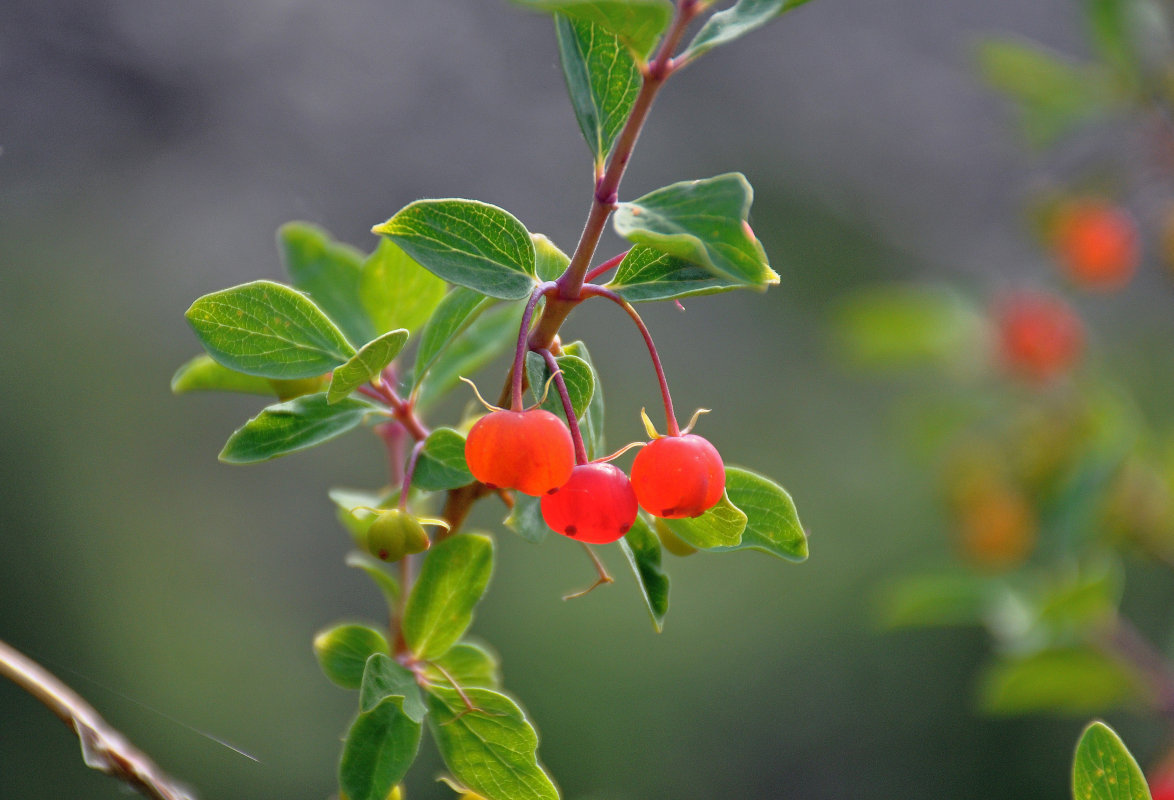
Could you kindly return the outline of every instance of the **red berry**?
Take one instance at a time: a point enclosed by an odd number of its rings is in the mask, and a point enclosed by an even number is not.
[[[725,485],[725,472],[721,456],[712,444],[700,436],[688,434],[654,439],[637,454],[632,467],[632,483],[640,506],[655,516],[663,518],[696,517],[721,501]]]
[[[1006,366],[1013,372],[1034,380],[1047,380],[1065,371],[1077,360],[1083,348],[1083,327],[1080,320],[1066,303],[1057,298],[1042,293],[1022,292],[1003,301],[997,312],[1001,353]]]
[[[539,496],[566,483],[574,466],[574,446],[569,432],[563,421],[550,412],[538,408],[520,412],[497,410],[478,420],[470,430],[466,441],[465,454],[468,467],[477,480],[491,487],[514,489],[531,496]]]
[[[638,513],[637,500],[629,479],[619,468],[604,462],[595,462],[575,466],[570,478],[564,485],[544,495],[541,500],[541,511],[546,524],[556,531],[579,541],[596,544],[604,544],[619,540],[630,528]]]
[[[1079,286],[1098,289],[1117,289],[1128,283],[1136,269],[1140,258],[1139,235],[1135,221],[1125,210],[1102,200],[1088,199],[1073,202],[1058,212],[1054,230],[1054,241],[1057,257],[1070,278]]]

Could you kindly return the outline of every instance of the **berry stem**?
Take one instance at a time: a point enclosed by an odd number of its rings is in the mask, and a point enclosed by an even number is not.
[[[585,283],[591,283],[601,275],[611,269],[619,265],[631,250],[627,250],[614,257],[604,262],[587,273],[584,279]]]
[[[621,306],[637,326],[647,346],[659,383],[665,411],[667,429],[670,436],[680,436],[680,430],[677,422],[668,384],[659,355],[649,331],[636,309],[626,300],[611,290],[592,284],[588,284],[583,287],[583,295],[604,297]]]
[[[578,598],[588,594],[600,586],[606,584],[613,583],[614,579],[610,575],[605,566],[591,547],[586,542],[580,542],[592,561],[597,573],[596,579],[590,586],[585,589],[563,596],[564,601]]]
[[[425,444],[425,440],[419,440],[414,444],[406,465],[403,471],[402,484],[398,507],[402,511],[407,511],[407,501],[410,488],[419,456]]]
[[[523,410],[523,390],[524,363],[531,320],[538,301],[549,291],[555,288],[555,283],[543,283],[536,287],[531,294],[522,316],[519,329],[512,372],[511,411],[519,412]]]
[[[575,452],[576,464],[587,464],[588,460],[580,429],[564,378],[554,355],[547,348],[537,351],[544,359],[553,377],[553,381],[562,403],[574,446]]]

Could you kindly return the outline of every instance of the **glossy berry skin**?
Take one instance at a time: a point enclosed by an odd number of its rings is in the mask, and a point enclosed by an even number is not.
[[[548,526],[557,532],[581,542],[596,544],[605,544],[618,540],[630,529],[638,513],[636,496],[628,477],[618,468],[603,461],[575,466],[569,480],[559,488],[544,495],[540,504],[543,518]]]
[[[1080,356],[1083,349],[1084,337],[1082,323],[1069,306],[1059,299],[1042,293],[1023,292],[1004,299],[997,311],[997,319],[1000,351],[1005,366],[1012,372],[1031,380],[1044,381],[1066,372]]]
[[[1058,212],[1054,229],[1054,246],[1059,262],[1073,282],[1085,288],[1112,290],[1124,286],[1136,271],[1140,258],[1139,233],[1133,218],[1123,209],[1105,201],[1092,199],[1073,202]]]
[[[725,471],[721,456],[711,443],[696,434],[656,438],[640,450],[634,461],[632,469],[632,483],[640,506],[656,517],[667,518],[696,517],[721,501],[725,486]]]
[[[570,477],[575,462],[573,441],[566,425],[555,415],[540,408],[519,412],[504,410],[494,411],[477,421],[470,430],[466,441],[465,454],[468,467],[476,479],[492,488],[513,489],[531,496],[540,496],[564,484]]]
[[[381,513],[368,528],[365,539],[365,549],[372,555],[384,561],[391,562],[399,561],[407,555],[416,554],[428,549],[431,542],[421,523],[411,515],[396,508]]]

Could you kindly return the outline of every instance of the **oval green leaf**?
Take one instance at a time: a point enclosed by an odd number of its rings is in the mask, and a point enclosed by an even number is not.
[[[741,173],[727,173],[710,179],[680,182],[655,191],[630,203],[619,203],[613,221],[616,232],[634,243],[643,244],[703,267],[716,274],[753,288],[763,289],[778,282],[779,276],[770,268],[765,252],[746,222],[753,196],[752,188]]]
[[[590,368],[593,385],[590,401],[580,420],[580,428],[589,459],[593,459],[603,456],[605,452],[604,420],[605,410],[603,388],[586,345],[580,340],[563,346],[564,355],[580,357]]]
[[[386,222],[373,228],[372,232],[389,236],[410,256],[427,269],[445,280],[500,299],[522,299],[529,295],[535,284],[535,254],[530,235],[521,222],[501,208],[477,201],[458,199],[419,200],[407,206]]]
[[[519,4],[550,13],[560,13],[578,21],[594,24],[615,35],[639,57],[645,59],[668,25],[672,15],[672,5],[666,0],[513,0]]]
[[[400,328],[413,332],[425,324],[446,294],[447,288],[445,281],[423,268],[389,238],[383,237],[376,249],[362,265],[359,287],[360,299],[378,334]]]
[[[536,277],[541,281],[545,282],[554,281],[561,276],[568,266],[570,258],[547,237],[542,234],[532,234],[536,254],[535,269]]]
[[[370,710],[359,714],[346,736],[339,768],[339,786],[350,800],[386,800],[393,787],[401,781],[414,760],[418,751],[423,725],[411,719],[402,709],[402,698],[389,697]]]
[[[473,479],[466,462],[464,452],[466,438],[461,433],[450,428],[439,428],[432,431],[427,438],[417,460],[412,482],[415,488],[428,491],[442,491],[457,488],[471,483]]]
[[[680,538],[689,544],[699,549],[709,550],[722,549],[733,549],[742,543],[743,533],[747,527],[747,515],[732,503],[728,492],[718,504],[699,516],[690,518],[665,519],[664,523]]]
[[[1079,739],[1074,758],[1072,780],[1073,800],[1151,800],[1151,793],[1144,775],[1136,761],[1116,732],[1100,721],[1094,721],[1087,726]]]
[[[309,296],[338,326],[350,341],[361,342],[371,339],[376,333],[360,301],[359,282],[363,254],[351,246],[334,241],[327,232],[311,224],[303,222],[291,222],[278,229],[277,241],[283,262],[295,287]]]
[[[493,301],[485,296],[464,287],[457,287],[448,293],[437,307],[421,333],[413,371],[413,379],[417,387],[440,355]]]
[[[662,551],[659,539],[642,516],[638,516],[632,527],[619,542],[622,549],[634,573],[657,632],[661,632],[668,607],[669,579],[661,568]]]
[[[397,662],[384,652],[380,651],[370,655],[366,662],[361,676],[360,699],[360,712],[366,712],[372,710],[387,699],[397,699],[403,711],[414,722],[422,722],[426,714],[427,710],[414,673]]]
[[[564,380],[576,419],[581,418],[588,408],[594,392],[594,380],[592,368],[581,358],[571,355],[565,355],[555,358]],[[564,415],[564,409],[559,392],[551,378],[553,374],[546,363],[545,359],[537,353],[529,352],[526,358],[526,368],[530,391],[536,403],[541,399],[540,407],[560,417]]]
[[[186,311],[186,317],[208,353],[223,366],[246,374],[272,378],[291,379],[316,377],[347,361],[356,352],[335,325],[308,297],[286,286],[268,281],[257,281],[202,296]]]
[[[638,245],[633,247],[621,262],[615,274],[607,286],[631,303],[677,299],[684,297],[718,293],[746,287],[745,283],[715,274],[706,268],[648,246]]]
[[[808,558],[808,547],[806,534],[798,518],[794,503],[786,490],[766,477],[738,467],[726,467],[726,493],[730,502],[746,516],[746,525],[738,545],[724,548],[710,548],[731,550],[750,549],[768,553],[795,562],[802,562]]]
[[[730,42],[764,25],[782,13],[804,4],[809,0],[739,0],[734,6],[719,12],[710,17],[698,32],[682,57],[690,60],[699,56],[716,46]]]
[[[420,659],[431,660],[442,656],[464,633],[471,623],[474,609],[484,592],[492,572],[493,542],[487,536],[473,534],[461,534],[439,542],[429,551],[407,602],[403,622],[404,637],[411,651]]]
[[[581,130],[598,164],[605,161],[615,139],[627,119],[642,82],[639,69],[631,53],[618,37],[596,24],[558,14],[555,18],[557,40],[562,67],[574,111]]]
[[[464,691],[473,708],[469,710],[461,696],[454,690],[433,684],[428,690],[429,725],[445,764],[460,783],[488,800],[559,800],[559,792],[537,759],[538,737],[533,727],[520,708],[507,696],[489,689],[474,687]]]
[[[378,631],[368,626],[359,624],[344,624],[327,629],[319,633],[313,640],[313,649],[323,672],[330,681],[345,689],[359,689],[362,683],[368,658],[377,653],[388,654],[390,650],[386,638]]]
[[[402,350],[408,338],[408,331],[404,329],[390,331],[367,343],[349,361],[333,370],[327,393],[327,402],[333,404],[350,395],[355,389],[379,375]]]
[[[982,674],[979,690],[979,703],[984,711],[995,714],[1037,713],[1043,711],[1080,715],[1107,711],[1140,700],[1145,694],[1137,676],[1118,661],[1090,648],[1069,647],[1046,650],[1021,658],[999,661],[987,667]]]
[[[545,539],[550,530],[542,516],[540,505],[540,498],[515,493],[513,507],[503,523],[525,540],[534,543],[539,543]]]
[[[361,424],[369,414],[379,413],[379,409],[369,403],[349,398],[334,404],[327,403],[325,393],[317,393],[268,407],[231,435],[219,456],[222,462],[239,464],[260,462],[318,445],[343,434]]]
[[[452,685],[449,681],[453,681],[462,688],[475,687],[495,689],[500,687],[501,680],[497,656],[490,649],[472,642],[467,641],[458,643],[442,656],[425,664],[425,674],[430,681]]]
[[[523,303],[507,303],[491,308],[480,316],[461,333],[454,337],[434,361],[428,372],[419,383],[417,408],[424,410],[458,384],[460,377],[468,377],[515,344],[518,332]]]
[[[174,374],[171,381],[172,393],[179,394],[196,391],[220,391],[267,395],[272,395],[274,391],[269,379],[234,371],[218,363],[206,354],[199,354],[184,364]]]

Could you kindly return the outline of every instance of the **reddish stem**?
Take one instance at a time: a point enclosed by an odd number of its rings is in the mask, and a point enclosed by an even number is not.
[[[601,275],[611,269],[619,265],[630,251],[624,251],[624,252],[604,262],[587,273],[584,279],[585,283],[591,283]]]
[[[585,448],[576,416],[563,375],[554,356],[549,349],[543,349],[537,351],[544,359],[553,377],[553,381],[562,403],[575,450],[576,464],[586,464],[588,460]]]
[[[511,411],[519,412],[523,410],[523,395],[522,391],[525,355],[527,351],[527,343],[531,319],[538,302],[545,293],[555,288],[555,283],[542,283],[533,290],[523,313],[519,329],[512,373],[512,388]]]
[[[407,510],[407,499],[413,477],[419,456],[425,444],[425,440],[419,440],[414,445],[410,454],[406,467],[403,471],[401,494],[399,501],[399,508],[402,512]]]
[[[597,296],[606,298],[621,306],[637,326],[646,344],[657,376],[664,406],[668,436],[680,436],[680,430],[677,422],[669,388],[662,364],[649,330],[636,310],[629,302],[611,290],[592,284],[586,284],[581,292],[585,296]]]

